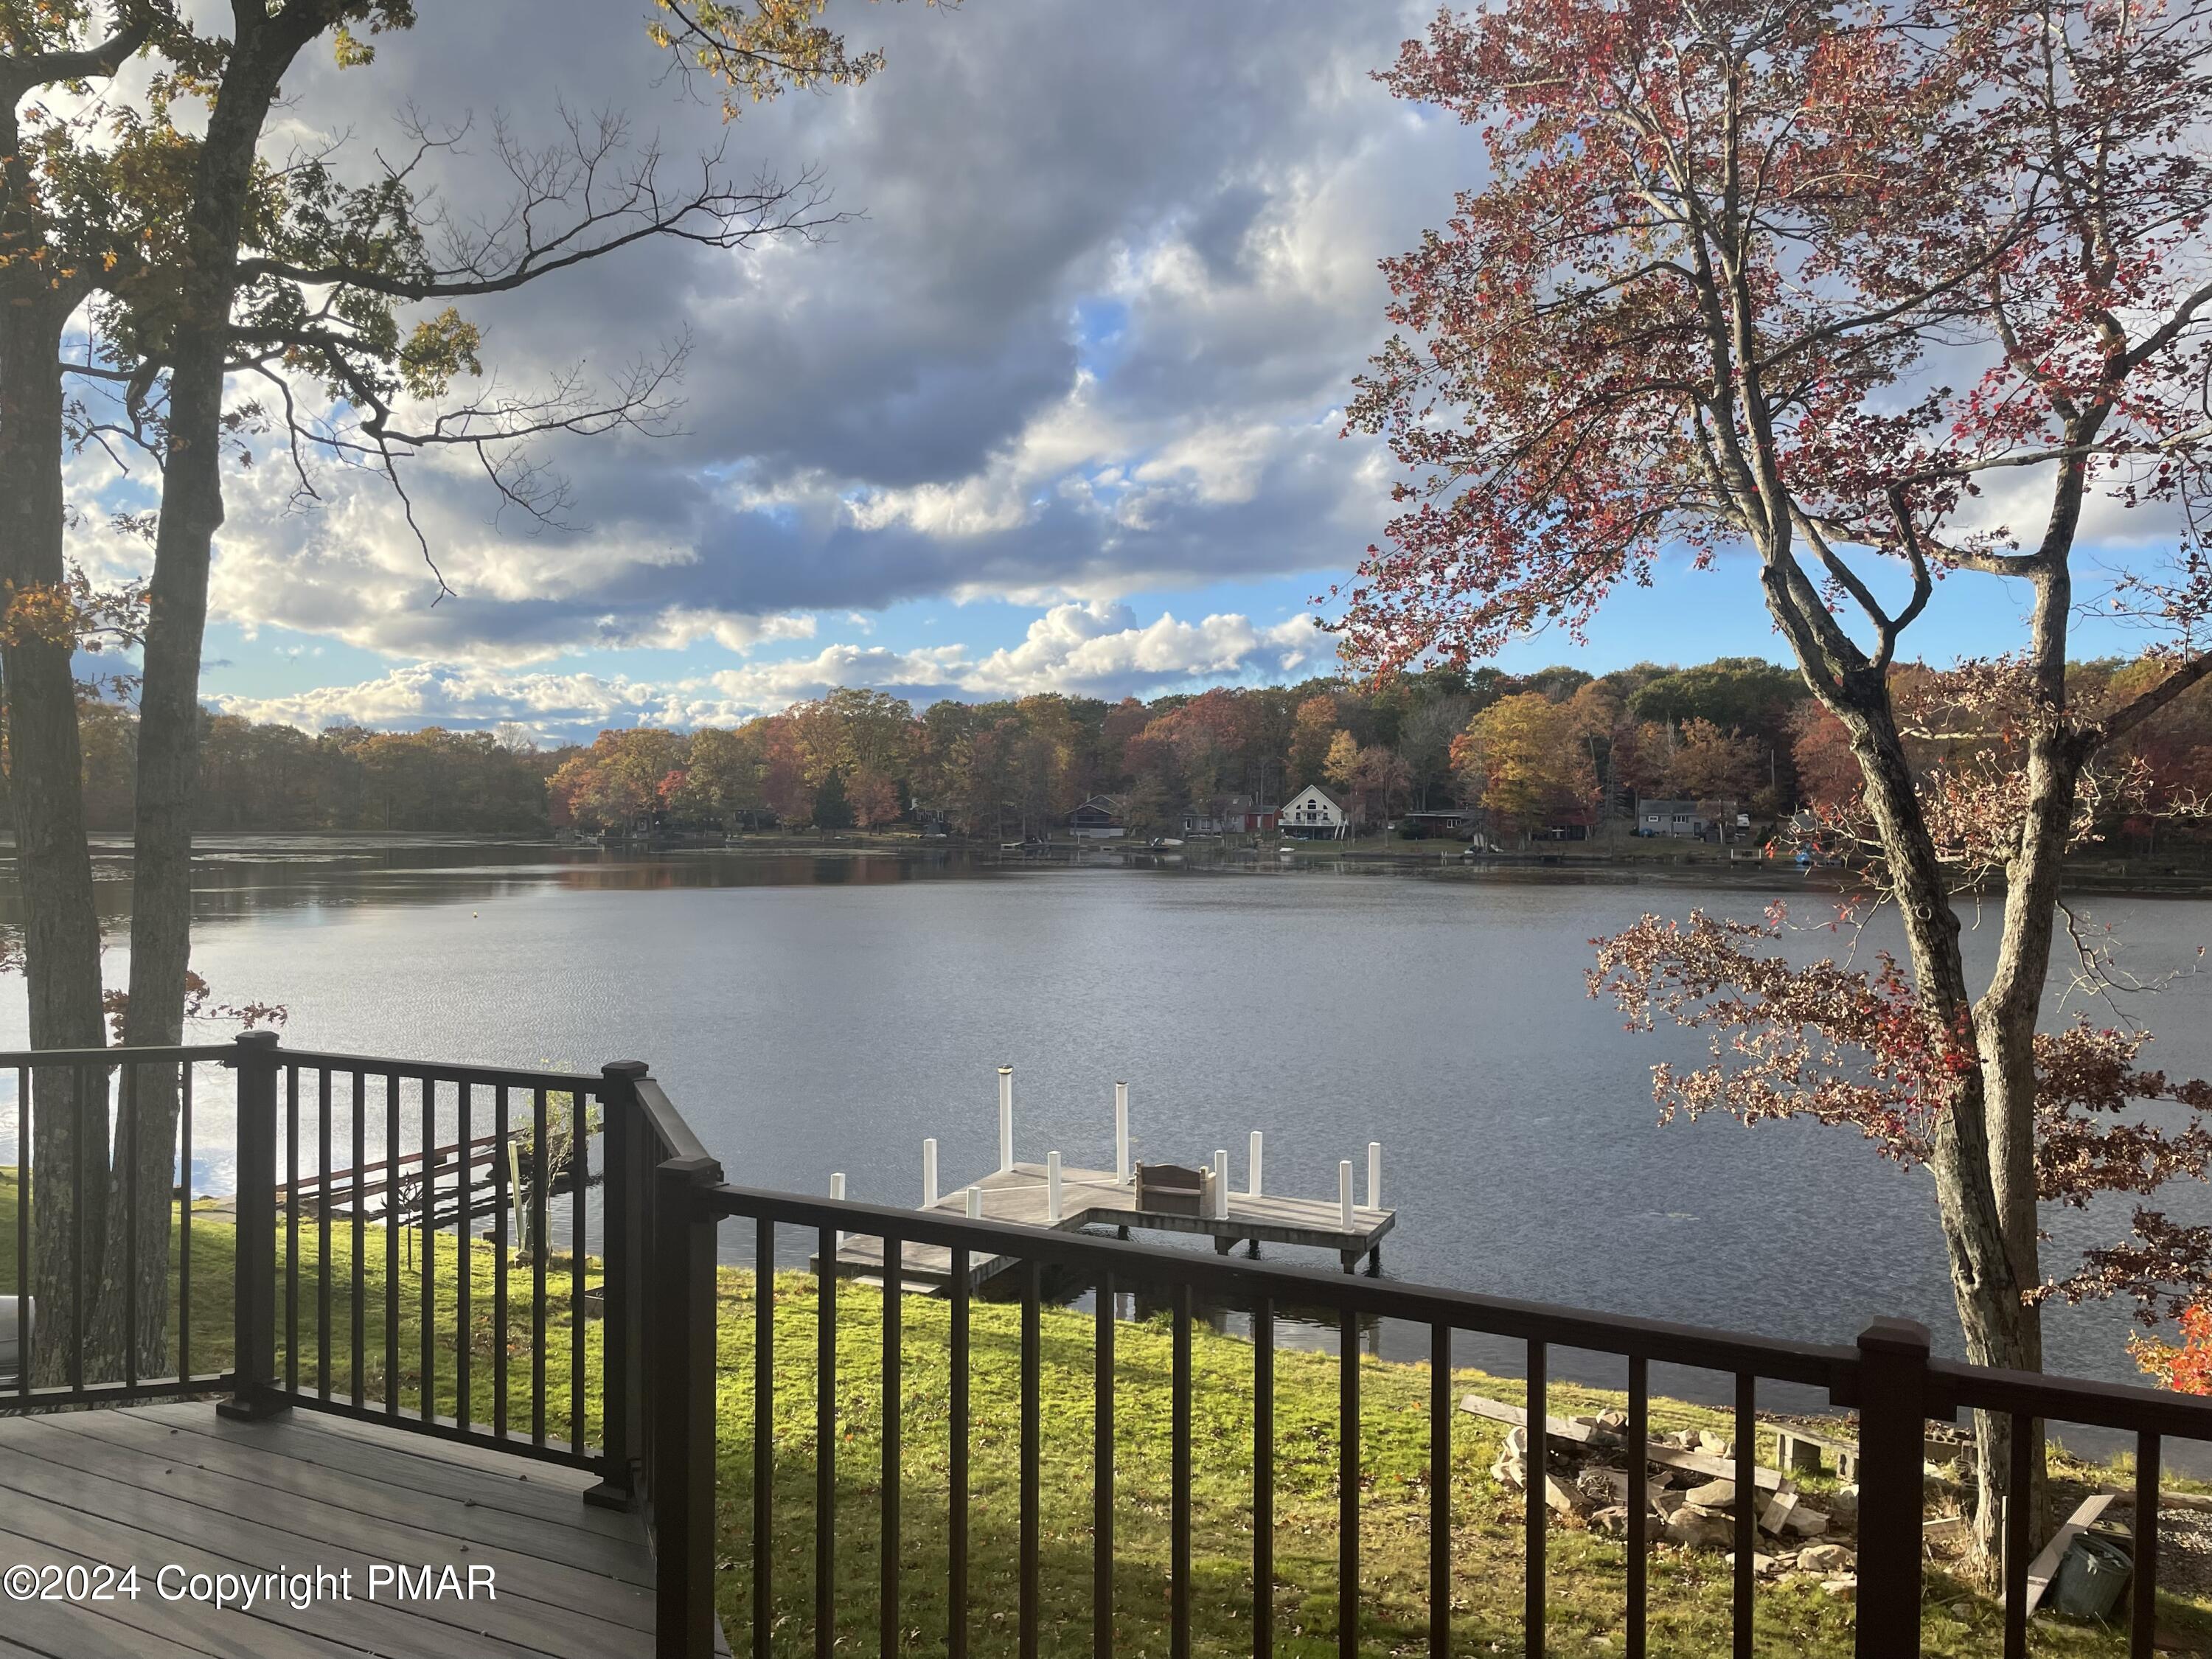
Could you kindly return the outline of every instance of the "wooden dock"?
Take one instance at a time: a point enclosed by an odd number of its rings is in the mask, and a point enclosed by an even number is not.
[[[1133,1184],[1122,1184],[1109,1171],[1062,1167],[1060,1218],[1049,1220],[1049,1182],[1046,1165],[1018,1162],[972,1184],[981,1192],[982,1218],[1067,1231],[1096,1225],[1211,1236],[1224,1255],[1241,1242],[1289,1244],[1334,1251],[1348,1273],[1364,1257],[1378,1260],[1380,1241],[1395,1227],[1395,1210],[1355,1207],[1348,1230],[1339,1201],[1231,1192],[1222,1216],[1164,1213],[1138,1210]],[[922,1291],[945,1291],[952,1282],[950,1249],[910,1243],[905,1246],[899,1274],[907,1289]],[[882,1241],[875,1237],[854,1235],[840,1243],[836,1267],[840,1276],[882,1281],[886,1275]],[[969,1277],[971,1290],[1018,1263],[1018,1257],[969,1254]],[[931,1212],[956,1218],[968,1215],[968,1188],[961,1188],[940,1198]]]

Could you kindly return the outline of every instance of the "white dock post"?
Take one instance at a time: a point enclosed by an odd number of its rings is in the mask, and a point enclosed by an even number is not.
[[[965,1191],[965,1213],[969,1219],[981,1219],[983,1212],[983,1195],[981,1188],[978,1185],[970,1185]]]
[[[922,1209],[931,1209],[936,1206],[939,1199],[939,1179],[938,1142],[934,1138],[926,1138],[922,1144],[922,1181],[923,1189]]]
[[[1259,1197],[1262,1191],[1262,1133],[1254,1129],[1249,1135],[1248,1162],[1248,1196]]]
[[[1010,1172],[1013,1166],[1012,1082],[1013,1068],[1010,1066],[1002,1066],[998,1070],[1000,1172]]]
[[[1115,1086],[1115,1109],[1116,1185],[1127,1185],[1132,1181],[1128,1088],[1127,1082],[1117,1081]]]
[[[1062,1219],[1062,1182],[1060,1153],[1055,1151],[1047,1153],[1047,1220],[1048,1225],[1057,1226]]]
[[[1354,1229],[1353,1178],[1352,1165],[1350,1160],[1341,1160],[1339,1166],[1340,1185],[1340,1198],[1342,1229],[1348,1232]]]
[[[830,1197],[832,1201],[843,1201],[846,1197],[846,1176],[842,1172],[831,1174],[830,1187]],[[846,1235],[841,1229],[836,1235],[836,1244],[841,1249]]]
[[[1215,1202],[1214,1213],[1216,1218],[1225,1219],[1228,1212],[1228,1194],[1229,1156],[1225,1149],[1217,1149],[1213,1155],[1213,1170],[1215,1177]]]
[[[1377,1211],[1381,1210],[1381,1147],[1379,1142],[1370,1142],[1367,1150],[1367,1208]]]

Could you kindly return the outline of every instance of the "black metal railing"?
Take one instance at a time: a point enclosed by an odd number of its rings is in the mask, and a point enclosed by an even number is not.
[[[885,1264],[917,1245],[950,1251],[950,1382],[943,1628],[914,1639],[902,1609],[902,1273],[881,1271],[879,1465],[854,1477],[878,1494],[878,1650],[968,1653],[974,1619],[970,1577],[970,1266],[987,1258],[1012,1258],[1020,1304],[1017,1649],[1027,1659],[1039,1652],[1045,1611],[1040,1581],[1040,1316],[1043,1272],[1094,1293],[1090,1647],[1102,1659],[1126,1648],[1115,1628],[1115,1292],[1142,1285],[1165,1290],[1172,1333],[1168,1650],[1178,1659],[1192,1652],[1194,1456],[1192,1398],[1191,1334],[1194,1301],[1249,1309],[1251,1319],[1249,1644],[1255,1656],[1275,1651],[1275,1319],[1285,1309],[1328,1310],[1339,1334],[1336,1650],[1348,1659],[1361,1647],[1361,1327],[1376,1320],[1403,1321],[1429,1332],[1427,1650],[1453,1653],[1453,1467],[1452,1336],[1460,1332],[1514,1339],[1526,1346],[1528,1455],[1521,1626],[1525,1653],[1546,1652],[1553,1522],[1544,1498],[1549,1358],[1556,1349],[1613,1356],[1626,1363],[1629,1397],[1620,1454],[1631,1472],[1620,1629],[1629,1659],[1649,1652],[1650,1510],[1636,1488],[1650,1444],[1650,1366],[1667,1364],[1732,1378],[1735,1488],[1730,1652],[1752,1655],[1759,1595],[1758,1410],[1762,1383],[1809,1384],[1858,1416],[1856,1653],[1886,1659],[1920,1650],[1926,1425],[1972,1409],[2009,1414],[2014,1490],[2025,1490],[2032,1429],[2044,1422],[2096,1425],[2136,1434],[2137,1528],[2128,1652],[2150,1659],[2157,1588],[2157,1501],[2161,1436],[2212,1442],[2212,1400],[1932,1360],[1928,1330],[1909,1321],[1876,1319],[1850,1346],[1806,1344],[1141,1245],[1108,1237],[728,1186],[689,1132],[667,1134],[653,1184],[656,1247],[641,1294],[662,1335],[648,1350],[658,1425],[650,1467],[660,1565],[660,1652],[671,1659],[701,1659],[714,1650],[716,1561],[736,1555],[750,1574],[746,1652],[807,1651],[780,1621],[773,1587],[778,1551],[774,1292],[778,1228],[803,1230],[813,1244],[817,1351],[815,1357],[812,1652],[827,1656],[840,1639],[836,1586],[841,1424],[852,1407],[842,1382],[836,1268],[846,1235],[880,1238]],[[702,1472],[715,1468],[715,1234],[725,1218],[749,1222],[755,1272],[749,1537],[717,1539]],[[2002,1569],[2007,1659],[2025,1659],[2029,1509],[2013,1506]],[[1054,1647],[1067,1650],[1065,1607]]]
[[[252,1417],[300,1405],[595,1469],[628,1468],[622,1443],[605,1444],[604,1298],[630,1275],[601,1241],[628,1188],[604,1188],[595,1150],[634,1115],[633,1066],[595,1074],[458,1065],[286,1049],[268,1032],[217,1046],[0,1055],[14,1075],[15,1205],[12,1272],[0,1276],[25,1352],[1,1402],[21,1408],[225,1389],[233,1414]],[[159,1305],[171,1367],[149,1370],[136,1330],[155,1304],[147,1296],[112,1297],[127,1330],[121,1346],[91,1340],[120,1235],[129,1283],[149,1227],[167,1228],[174,1289]],[[149,1212],[148,1227],[106,1228],[84,1196],[105,1182],[126,1215]],[[143,1188],[174,1171],[168,1216],[143,1206]],[[167,1153],[141,1157],[134,1141],[173,1118]],[[228,1067],[233,1085],[210,1098],[202,1072]],[[210,1286],[227,1274],[227,1308],[210,1307]],[[40,1251],[68,1256],[43,1270]]]
[[[840,1604],[841,1513],[872,1501],[878,1650],[966,1655],[979,1609],[972,1498],[980,1489],[970,1267],[1002,1261],[1015,1293],[1012,1631],[1021,1655],[1069,1648],[1071,1611],[1044,1598],[1045,1287],[1091,1291],[1088,1646],[1116,1653],[1117,1574],[1127,1571],[1115,1415],[1131,1382],[1117,1340],[1117,1294],[1146,1290],[1164,1305],[1167,1330],[1166,1646],[1176,1656],[1193,1650],[1194,1484],[1224,1459],[1249,1473],[1249,1641],[1255,1656],[1276,1646],[1279,1321],[1318,1317],[1335,1329],[1335,1646],[1362,1650],[1363,1328],[1395,1320],[1428,1334],[1425,1643],[1432,1656],[1453,1652],[1455,1429],[1451,1342],[1462,1332],[1519,1341],[1526,1357],[1528,1487],[1521,1550],[1522,1644],[1542,1654],[1557,1569],[1543,1483],[1555,1353],[1613,1355],[1628,1375],[1621,1461],[1646,1468],[1655,1364],[1722,1374],[1734,1406],[1732,1652],[1754,1650],[1761,1389],[1809,1386],[1857,1415],[1856,1653],[1871,1659],[1918,1650],[1926,1424],[1985,1411],[2010,1425],[2010,1491],[2025,1491],[2042,1425],[2079,1424],[2135,1436],[2135,1548],[2128,1651],[2148,1659],[2157,1614],[2159,1483],[2166,1438],[2212,1441],[2212,1400],[1934,1360],[1923,1327],[1878,1319],[1850,1346],[1796,1343],[1000,1223],[734,1187],[641,1063],[581,1074],[298,1052],[255,1034],[220,1046],[0,1054],[0,1130],[15,1133],[0,1306],[13,1302],[21,1355],[0,1409],[121,1402],[163,1394],[228,1391],[234,1413],[325,1409],[598,1470],[597,1500],[644,1509],[659,1555],[657,1646],[668,1659],[702,1659],[716,1650],[718,1575],[741,1566],[750,1578],[730,1633],[742,1652],[830,1654],[857,1609]],[[906,1480],[909,1329],[941,1322],[908,1315],[903,1267],[915,1249],[945,1252],[946,1459],[943,1494]],[[1194,1444],[1193,1328],[1200,1306],[1243,1308],[1251,1319],[1248,1445]],[[1618,1626],[1631,1659],[1650,1650],[1651,1516],[1631,1479]],[[859,1356],[841,1325],[838,1263],[846,1235],[882,1241],[876,1319],[877,1351]],[[779,1498],[778,1391],[811,1367],[812,1465],[805,1516]],[[810,1246],[814,1354],[778,1352],[779,1230],[795,1230]],[[2024,1659],[2035,1516],[2022,1504],[2008,1510],[2002,1572],[2007,1659]],[[732,1243],[753,1261],[750,1330],[729,1333],[747,1364],[720,1362],[722,1222],[750,1223]],[[718,1513],[718,1405],[734,1408],[749,1420],[750,1512]],[[116,1327],[88,1329],[88,1286],[150,1281],[149,1249],[166,1255],[161,1291],[124,1299],[112,1376],[87,1361]],[[786,1527],[811,1533],[811,1638],[775,1597]],[[942,1580],[914,1595],[908,1527],[942,1527]],[[873,1468],[840,1472],[846,1431],[861,1409],[877,1413]],[[879,1378],[879,1397],[856,1401],[840,1364],[866,1357]],[[101,1187],[145,1227],[94,1227]],[[908,1607],[941,1603],[943,1626],[916,1633]],[[205,1212],[210,1188],[230,1196],[232,1216]]]

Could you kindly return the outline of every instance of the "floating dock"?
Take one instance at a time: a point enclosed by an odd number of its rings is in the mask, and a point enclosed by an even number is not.
[[[1380,1206],[1381,1147],[1371,1142],[1367,1148],[1367,1205],[1353,1204],[1352,1164],[1339,1164],[1339,1195],[1334,1200],[1290,1197],[1261,1190],[1261,1135],[1251,1134],[1245,1191],[1229,1190],[1228,1153],[1217,1151],[1207,1170],[1206,1200],[1194,1212],[1140,1208],[1131,1162],[1127,1085],[1115,1085],[1115,1171],[1066,1167],[1055,1152],[1042,1164],[1016,1161],[1012,1155],[1012,1070],[1000,1069],[1000,1170],[940,1196],[935,1139],[923,1142],[921,1212],[1066,1231],[1097,1226],[1208,1236],[1224,1255],[1240,1243],[1291,1245],[1333,1251],[1348,1273],[1364,1259],[1379,1267],[1381,1240],[1395,1227],[1395,1212]],[[951,1250],[908,1241],[903,1247],[897,1274],[906,1289],[931,1292],[949,1291],[952,1281]],[[882,1239],[870,1234],[841,1237],[835,1262],[838,1276],[882,1281],[888,1277]],[[969,1252],[967,1275],[971,1291],[1019,1263],[1020,1256]],[[837,1174],[831,1180],[831,1197],[845,1196],[845,1177]]]

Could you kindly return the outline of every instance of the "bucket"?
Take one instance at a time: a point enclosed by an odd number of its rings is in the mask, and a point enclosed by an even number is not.
[[[2101,1535],[2086,1533],[2078,1536],[2068,1548],[2051,1586],[2051,1604],[2056,1611],[2069,1615],[2102,1620],[2111,1614],[2131,1572],[2131,1553],[2124,1544]]]

